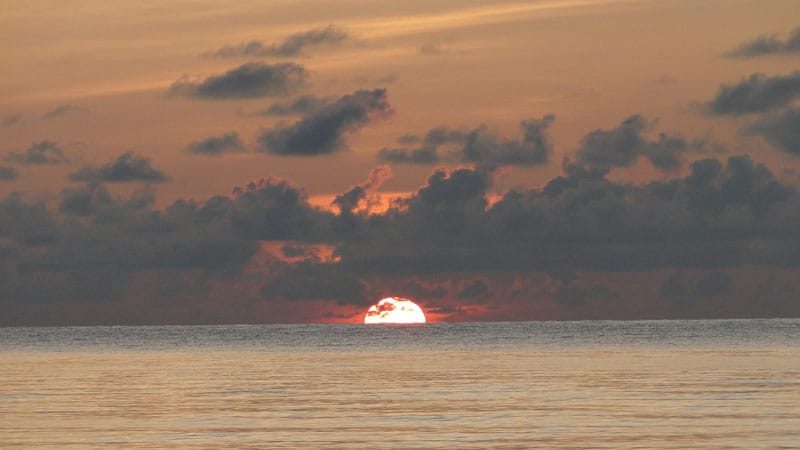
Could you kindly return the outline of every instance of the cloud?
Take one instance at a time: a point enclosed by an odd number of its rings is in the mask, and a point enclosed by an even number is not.
[[[21,152],[9,152],[5,159],[19,164],[32,165],[52,165],[69,163],[70,159],[63,148],[56,143],[48,140],[47,140],[32,143],[27,149]]]
[[[50,244],[58,240],[60,232],[52,213],[47,208],[43,202],[29,203],[24,201],[20,195],[15,193],[10,195],[0,202],[0,236],[5,237],[23,246],[33,246]]]
[[[605,171],[567,162],[564,175],[553,179],[540,189],[514,189],[505,194],[501,200],[487,207],[486,195],[492,184],[491,172],[467,169],[450,172],[437,171],[429,178],[428,184],[364,230],[364,242],[352,239],[341,244],[338,251],[342,264],[364,273],[424,274],[465,271],[598,270],[605,271],[650,270],[663,267],[706,268],[734,267],[744,264],[800,265],[800,250],[786,238],[796,226],[793,221],[800,219],[794,211],[800,200],[794,188],[781,182],[764,166],[738,155],[724,163],[712,158],[695,161],[686,177],[640,185],[613,182],[605,178]]]
[[[83,107],[70,104],[64,104],[59,106],[49,111],[45,112],[42,116],[43,119],[51,119],[62,116],[69,113],[78,112],[89,112],[88,108]]]
[[[552,148],[545,131],[555,119],[555,115],[547,115],[539,119],[533,119],[522,122],[523,137],[520,141],[504,139],[486,132],[485,128],[481,127],[475,130],[468,135],[464,146],[461,152],[462,161],[490,167],[509,165],[540,165],[546,163]]]
[[[7,166],[0,166],[0,181],[11,181],[16,180],[19,176],[19,172],[15,168]]]
[[[114,160],[98,167],[85,166],[70,175],[71,181],[104,182],[136,182],[140,181],[153,182],[163,182],[169,179],[166,174],[152,167],[149,159],[139,155],[132,151],[126,151]]]
[[[84,186],[74,189],[63,189],[59,210],[64,213],[77,216],[95,216],[107,219],[111,217],[124,215],[126,211],[131,212],[137,212],[153,206],[155,202],[154,193],[148,189],[137,191],[128,199],[120,198],[114,198],[104,185],[99,183],[90,183]]]
[[[589,133],[582,138],[580,146],[576,153],[577,162],[593,168],[604,170],[609,170],[616,167],[628,167],[636,163],[640,157],[646,158],[659,170],[667,171],[676,169],[680,166],[683,154],[698,147],[679,136],[660,133],[657,140],[648,140],[644,134],[650,126],[646,119],[639,115],[633,115],[626,119],[614,129],[608,130],[598,129]]]
[[[768,112],[790,105],[800,94],[800,71],[784,76],[767,76],[763,74],[756,73],[747,78],[742,79],[739,83],[731,85],[722,85],[713,99],[705,105],[708,112],[715,115],[739,115]]]
[[[461,290],[457,293],[457,297],[462,299],[475,298],[484,298],[489,297],[492,293],[491,289],[483,279],[477,279],[470,282],[463,286]]]
[[[5,127],[9,127],[14,125],[20,122],[23,118],[22,114],[14,114],[3,119],[2,124]]]
[[[200,81],[194,81],[184,77],[173,83],[168,91],[168,95],[179,95],[210,99],[236,99],[285,96],[305,82],[306,72],[302,65],[291,63],[268,64],[257,62],[251,62],[230,70],[224,74],[212,76]]]
[[[261,290],[261,295],[266,298],[274,298],[278,297],[293,300],[333,299],[341,304],[349,304],[366,305],[371,304],[365,295],[365,285],[358,277],[351,273],[341,271],[334,266],[327,264],[310,264],[305,262],[266,283]]]
[[[730,58],[750,58],[771,55],[775,55],[800,53],[800,28],[796,28],[788,34],[787,39],[781,39],[776,35],[762,35],[741,44],[736,48],[723,55]]]
[[[332,25],[328,25],[289,35],[285,40],[279,43],[266,44],[261,41],[254,40],[233,46],[227,46],[206,54],[206,56],[219,57],[293,57],[302,54],[304,50],[310,47],[339,44],[349,38],[349,34],[345,30]]]
[[[392,174],[389,166],[384,165],[372,169],[366,181],[365,182],[355,186],[345,193],[336,196],[332,204],[339,208],[340,215],[350,215],[359,208],[368,211],[370,206],[379,200],[370,198],[383,183],[387,179],[391,178]]]
[[[666,304],[658,299],[671,298],[710,299],[738,295],[740,280],[712,274],[754,266],[790,271],[800,268],[800,240],[796,239],[800,215],[800,196],[795,188],[778,180],[767,167],[741,155],[722,160],[708,158],[692,162],[686,175],[638,185],[606,179],[607,171],[565,160],[563,174],[536,188],[514,188],[491,206],[485,197],[494,190],[494,172],[486,168],[436,169],[418,191],[381,213],[357,214],[388,174],[386,168],[373,169],[367,180],[337,197],[340,214],[312,207],[303,190],[271,177],[236,188],[231,196],[214,196],[202,202],[180,200],[156,210],[153,193],[148,187],[125,197],[116,196],[101,183],[92,182],[63,190],[57,212],[13,194],[0,203],[0,304],[18,320],[22,311],[71,311],[88,301],[87,311],[112,311],[125,304],[121,299],[184,297],[186,311],[206,311],[211,317],[220,305],[205,303],[221,297],[237,299],[234,305],[249,314],[295,301],[327,301],[360,306],[391,277],[394,288],[413,296],[491,307],[512,305],[504,300],[530,294],[533,308],[540,308],[543,298],[529,287],[514,297],[504,287],[515,274],[556,274],[548,295],[555,307],[587,309],[595,299],[616,303],[627,296],[627,287],[612,288],[585,275],[592,272],[626,278],[651,277],[656,271],[705,274],[680,278],[681,292],[653,285],[636,293],[651,296],[632,305],[640,312]],[[301,248],[316,245],[330,246],[337,256],[324,262]],[[158,321],[160,309],[172,301],[135,312],[144,321]],[[293,259],[262,252],[267,241]],[[701,311],[708,316],[718,315],[712,304]],[[786,311],[786,299],[774,311]]]
[[[745,133],[759,135],[763,137],[771,144],[777,148],[785,152],[796,155],[800,155],[800,109],[796,108],[791,108],[785,111],[765,117],[748,126],[745,130]]]
[[[420,164],[434,164],[446,161],[468,163],[486,167],[516,165],[525,166],[546,164],[553,147],[546,134],[546,130],[555,119],[554,115],[547,115],[538,119],[530,119],[520,123],[524,135],[520,140],[508,139],[489,132],[484,125],[469,131],[465,131],[443,127],[432,128],[423,138],[407,135],[400,138],[400,143],[413,144],[419,141],[420,145],[415,148],[383,148],[378,153],[378,159],[386,162]]]
[[[285,156],[313,156],[332,153],[347,148],[343,136],[357,131],[371,121],[391,114],[391,108],[388,102],[385,89],[361,90],[342,97],[334,103],[305,115],[302,119],[290,126],[276,127],[261,134],[258,139],[262,151]]]
[[[222,154],[239,152],[243,150],[243,144],[237,132],[229,132],[219,136],[213,136],[200,141],[193,142],[187,146],[185,150],[189,153],[212,156],[217,156]]]
[[[309,114],[327,106],[332,102],[328,99],[319,97],[312,95],[303,95],[287,103],[277,103],[264,110],[257,112],[256,115],[276,116],[299,115]]]
[[[679,271],[674,273],[667,278],[660,288],[660,296],[671,300],[674,304],[685,305],[693,303],[702,298],[717,297],[730,294],[733,288],[733,281],[729,275],[719,271],[714,271],[695,279],[691,279],[684,273]]]

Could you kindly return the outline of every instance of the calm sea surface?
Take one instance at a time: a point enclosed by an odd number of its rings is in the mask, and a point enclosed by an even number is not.
[[[800,448],[800,320],[480,323],[409,326],[294,325],[262,326],[0,328],[0,447],[69,448],[658,448]]]

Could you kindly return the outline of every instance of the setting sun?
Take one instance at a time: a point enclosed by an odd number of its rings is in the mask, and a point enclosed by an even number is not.
[[[376,304],[371,306],[368,310],[364,319],[364,324],[408,324],[425,323],[426,319],[425,315],[420,306],[408,299],[396,297],[389,297],[381,300]]]

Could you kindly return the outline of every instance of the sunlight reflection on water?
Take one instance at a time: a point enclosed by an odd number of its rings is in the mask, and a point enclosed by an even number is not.
[[[390,448],[405,447],[434,448],[534,447],[547,448],[791,448],[800,442],[800,320],[752,321],[573,322],[427,325],[412,327],[376,327],[316,325],[277,326],[29,328],[0,328],[0,434],[5,445],[31,447],[236,448]]]

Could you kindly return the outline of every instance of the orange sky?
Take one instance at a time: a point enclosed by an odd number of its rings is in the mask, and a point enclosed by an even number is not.
[[[44,138],[58,143],[86,163],[101,164],[129,148],[154,159],[154,164],[170,175],[172,181],[157,186],[160,203],[183,197],[203,198],[228,191],[234,186],[269,175],[284,177],[307,189],[311,195],[332,195],[362,180],[375,164],[375,153],[405,133],[422,133],[436,125],[470,128],[483,124],[505,135],[515,136],[519,121],[551,113],[558,117],[550,130],[556,151],[549,166],[517,171],[511,182],[540,183],[559,172],[561,156],[570,154],[580,137],[592,129],[611,127],[634,112],[658,120],[658,129],[690,136],[708,136],[746,148],[751,144],[738,139],[730,123],[705,117],[691,110],[691,104],[711,97],[721,82],[733,82],[752,72],[781,73],[796,69],[795,58],[773,58],[757,61],[720,58],[722,53],[741,41],[762,33],[785,32],[795,26],[800,9],[796,1],[593,0],[502,2],[439,1],[435,2],[337,2],[335,7],[320,1],[216,2],[153,2],[91,1],[69,2],[8,0],[0,17],[0,57],[5,61],[0,80],[0,118],[21,116],[14,126],[0,128],[2,151],[19,151]],[[200,57],[201,53],[249,40],[279,42],[290,34],[331,23],[353,36],[341,45],[312,48],[295,58],[260,58],[267,61],[291,60],[305,65],[310,74],[305,92],[334,98],[361,88],[386,87],[394,115],[347,137],[350,150],[319,158],[297,158],[248,153],[205,159],[182,151],[188,143],[229,131],[239,132],[247,147],[253,147],[256,133],[286,118],[247,116],[279,99],[210,100],[164,97],[169,85],[184,75],[205,76],[221,73],[249,59]],[[24,168],[16,183],[0,183],[0,196],[16,190],[42,199],[57,194],[67,182],[64,176],[75,168]],[[384,188],[396,191],[417,188],[428,174],[428,168],[400,166]],[[74,105],[76,110],[45,120],[41,116],[61,105]],[[769,152],[762,157],[781,165],[796,162]]]

